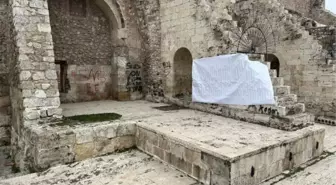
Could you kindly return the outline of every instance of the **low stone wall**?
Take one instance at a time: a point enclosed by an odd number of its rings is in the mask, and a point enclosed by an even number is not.
[[[148,96],[145,98],[149,101],[156,102],[169,103],[184,107],[190,108],[196,110],[226,117],[239,120],[248,122],[258,124],[269,127],[287,131],[295,131],[306,127],[313,124],[314,120],[314,116],[309,114],[304,114],[292,115],[282,116],[285,115],[280,113],[283,111],[279,110],[275,110],[281,114],[275,114],[271,113],[274,111],[271,106],[253,106],[255,107],[247,106],[221,105],[215,104],[195,103],[190,100],[183,100],[175,98],[169,97],[158,97]]]
[[[298,166],[322,154],[323,150],[324,134],[324,130],[307,131],[296,138],[292,138],[282,142],[277,143],[268,147],[257,150],[254,152],[244,152],[240,155],[235,157],[223,156],[217,151],[211,151],[198,145],[190,140],[182,140],[166,133],[161,132],[146,126],[142,124],[137,126],[136,139],[136,144],[139,149],[162,160],[207,185],[211,184],[232,185],[254,185],[280,174],[284,171]]]
[[[105,155],[120,150],[131,148],[135,146],[135,141],[134,137],[135,133],[135,123],[122,123],[115,121],[113,122],[105,122],[81,125],[73,127],[67,126],[57,126],[33,124],[26,128],[24,134],[25,148],[26,164],[21,164],[20,169],[26,171],[41,171],[57,164],[65,164],[83,160],[89,158]]]

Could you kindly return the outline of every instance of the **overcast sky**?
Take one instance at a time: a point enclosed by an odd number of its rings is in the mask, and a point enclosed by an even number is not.
[[[330,10],[331,11],[336,14],[336,0],[326,0],[326,9]]]

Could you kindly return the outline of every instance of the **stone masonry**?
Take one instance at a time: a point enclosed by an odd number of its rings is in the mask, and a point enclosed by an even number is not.
[[[9,0],[10,14],[12,21],[12,29],[11,38],[14,46],[11,51],[11,56],[9,60],[10,66],[10,74],[11,100],[13,116],[12,123],[12,143],[14,158],[16,163],[19,167],[23,168],[30,151],[24,137],[26,129],[31,124],[39,122],[43,122],[53,118],[56,119],[62,117],[62,111],[59,107],[60,103],[54,59],[54,55],[48,7],[47,1],[43,0],[27,1]]]
[[[9,79],[8,81],[9,74],[7,56],[7,46],[9,39],[8,34],[9,36],[8,21],[7,23],[8,15],[8,4],[4,1],[0,1],[0,29],[1,27],[0,34],[0,68],[2,69],[0,72],[0,146],[5,145],[9,145],[10,143],[10,114],[9,109],[10,105],[9,90]]]
[[[207,0],[68,0],[0,0],[0,146],[11,143],[13,156],[16,165],[24,171],[38,163],[35,154],[48,155],[50,148],[37,148],[30,143],[41,136],[32,134],[37,125],[47,126],[63,117],[61,103],[65,103],[98,100],[133,100],[144,99],[174,104],[195,109],[288,131],[299,130],[312,124],[314,120],[323,123],[335,125],[336,115],[336,54],[335,16],[324,9],[323,0],[219,0],[215,1]],[[255,48],[259,58],[271,54],[278,60],[278,68],[270,70],[278,104],[274,106],[238,106],[199,104],[190,101],[192,79],[191,68],[193,59],[245,51],[250,54],[254,52],[243,46],[251,42],[255,32],[264,36],[262,44]],[[87,151],[93,148],[89,144],[82,149]],[[53,149],[58,146],[50,145]]]

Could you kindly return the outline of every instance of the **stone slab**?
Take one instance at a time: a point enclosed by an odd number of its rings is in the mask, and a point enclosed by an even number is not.
[[[28,184],[43,185],[50,185],[55,184],[70,185],[74,184],[111,185],[121,184],[126,185],[172,185],[170,184],[179,185],[199,185],[195,180],[172,168],[160,162],[145,154],[135,150],[125,152],[87,160],[67,165],[61,165],[50,169],[41,173],[36,173],[0,181],[0,185],[24,185]]]

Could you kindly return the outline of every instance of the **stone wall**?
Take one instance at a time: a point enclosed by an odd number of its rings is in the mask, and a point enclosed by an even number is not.
[[[85,0],[73,1],[66,0],[52,1],[48,0],[50,14],[52,33],[54,45],[55,57],[55,61],[64,61],[64,63],[57,65],[58,69],[58,80],[61,81],[67,80],[65,89],[61,91],[62,102],[70,102],[107,99],[111,96],[112,81],[111,78],[111,63],[113,59],[112,35],[109,20],[94,2]],[[65,65],[66,69],[63,68],[64,72],[60,70],[61,65]],[[63,76],[59,75],[62,73],[67,73]],[[101,71],[102,68],[107,70]]]
[[[280,3],[287,9],[293,10],[300,13],[305,16],[308,16],[310,13],[313,6],[313,4],[315,0],[279,0]],[[324,4],[323,2],[322,4]]]
[[[326,26],[327,27],[323,27],[311,28],[308,30],[310,34],[314,36],[316,40],[318,40],[321,45],[322,45],[324,49],[328,51],[328,58],[336,58],[336,56],[334,56],[334,43],[336,43],[336,30],[334,27]]]
[[[55,1],[50,0],[49,3],[50,8],[52,33],[55,47],[55,57],[56,61],[60,61],[58,68],[59,83],[61,86],[61,102],[70,102],[98,100],[113,98],[116,99],[138,99],[142,97],[142,71],[141,41],[134,18],[132,6],[127,4],[119,4],[115,1],[91,1],[85,0],[71,1],[67,0]],[[127,67],[136,65],[137,69]]]
[[[11,29],[11,42],[8,53],[8,59],[10,70],[10,84],[12,112],[12,125],[11,140],[13,157],[17,166],[24,170],[28,155],[31,151],[24,136],[28,125],[35,123],[45,124],[50,120],[62,118],[62,109],[59,108],[60,104],[53,48],[48,7],[46,0],[23,1],[17,0],[10,0],[8,9],[10,13]]]
[[[0,146],[4,145],[8,145],[10,142],[10,118],[8,110],[8,108],[10,105],[9,93],[8,70],[7,52],[8,48],[9,33],[8,24],[9,26],[8,15],[8,1],[6,0],[1,0],[0,3]]]
[[[336,14],[328,10],[321,8],[315,8],[317,9],[313,9],[311,15],[310,14],[311,18],[312,18],[322,24],[329,25],[336,25]]]
[[[182,1],[170,1],[160,0],[161,38],[161,67],[156,68],[156,74],[165,74],[164,78],[164,92],[159,96],[172,97],[174,93],[175,75],[177,65],[174,62],[174,57],[177,51],[181,48],[186,48],[191,54],[193,59],[222,54],[237,52],[237,35],[242,32],[238,30],[240,26],[241,29],[247,28],[251,18],[257,18],[258,21],[252,25],[258,27],[267,34],[268,53],[272,53],[280,60],[280,77],[284,77],[284,84],[290,86],[292,94],[298,94],[299,102],[305,102],[308,98],[307,92],[314,91],[314,87],[307,82],[311,80],[307,75],[313,73],[314,78],[322,78],[325,69],[317,63],[313,66],[317,66],[315,71],[310,70],[311,61],[316,61],[326,57],[326,52],[320,43],[301,26],[301,21],[291,14],[282,6],[273,2],[265,1],[237,1],[235,4],[230,1],[216,1],[200,0],[190,1],[186,0]],[[320,105],[327,103],[322,97],[329,96],[321,85],[321,93],[314,94],[320,101]],[[325,77],[328,81],[333,81],[333,76]],[[147,93],[148,99],[153,99],[153,94]],[[154,16],[158,12],[154,11],[155,12],[146,16]],[[160,86],[155,89],[161,91]]]
[[[49,11],[47,0],[22,1],[18,0],[10,0],[8,9],[10,26],[10,41],[7,47],[11,101],[11,107],[13,116],[12,123],[12,152],[15,163],[22,171],[29,170],[32,157],[36,151],[29,138],[33,125],[48,125],[62,117],[62,109],[60,109],[60,91],[65,92],[74,89],[71,83],[82,87],[70,94],[70,98],[66,96],[61,97],[66,101],[83,101],[95,99],[105,99],[111,95],[118,100],[132,100],[142,98],[142,64],[144,60],[142,49],[143,38],[139,32],[135,14],[135,9],[129,1],[118,2],[114,1],[97,0],[95,5],[89,1],[50,1],[51,7]],[[64,81],[59,80],[58,76],[66,76]],[[76,97],[79,93],[84,94],[80,98]],[[50,24],[50,11],[52,19]],[[91,15],[83,18],[86,14]],[[56,6],[56,11],[53,11]]]
[[[158,0],[149,0],[147,1],[139,1],[133,2],[136,9],[136,14],[138,17],[137,21],[142,37],[146,42],[143,43],[143,51],[145,58],[143,66],[144,70],[144,91],[147,95],[155,97],[158,96],[162,97],[164,93],[165,77],[166,77],[165,62],[161,60],[162,46],[161,48],[162,36],[161,21],[160,17],[161,11],[161,4],[165,2]]]

